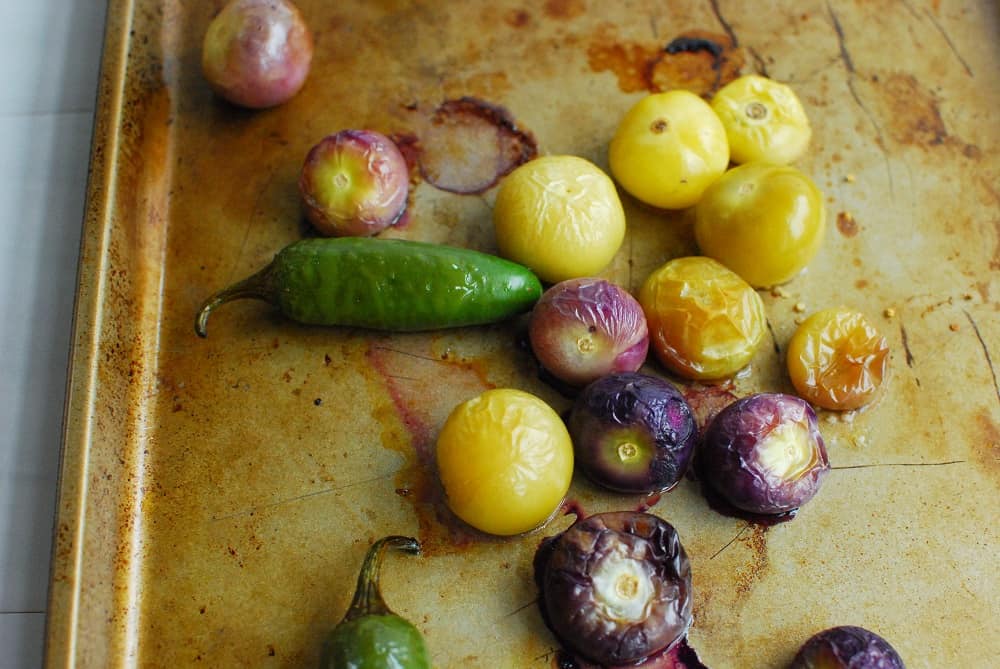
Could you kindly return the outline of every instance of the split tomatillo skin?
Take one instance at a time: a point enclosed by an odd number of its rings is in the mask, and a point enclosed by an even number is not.
[[[614,666],[638,662],[654,654],[671,648],[685,635],[692,621],[691,570],[687,556],[673,527],[655,515],[636,512],[613,512],[594,515],[580,521],[542,546],[539,555],[540,602],[546,622],[564,646],[588,661]]]
[[[207,318],[218,306],[236,299],[257,298],[277,306],[285,316],[304,324],[349,326],[392,331],[417,331],[498,322],[530,309],[542,294],[541,282],[529,269],[507,260],[470,249],[408,240],[343,237],[302,239],[278,251],[272,262],[258,273],[210,297],[199,309],[194,327],[199,336],[207,336]]]
[[[328,669],[429,669],[430,663],[427,648],[422,636],[415,626],[391,611],[382,598],[379,585],[379,575],[385,548],[392,547],[411,553],[419,553],[420,547],[416,539],[402,536],[388,536],[378,541],[369,549],[359,574],[354,598],[344,618],[329,635],[324,644],[320,668]]]

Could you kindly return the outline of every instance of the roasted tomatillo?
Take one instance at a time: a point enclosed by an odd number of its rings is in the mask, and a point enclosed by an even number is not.
[[[665,209],[682,209],[697,203],[707,187],[723,174],[729,162],[729,148],[724,126],[708,104],[695,94],[683,89],[648,95],[635,104],[623,117],[609,145],[609,163],[612,174],[621,186],[633,196],[646,204]]]
[[[758,162],[745,164],[730,170],[708,188],[695,208],[695,238],[702,253],[722,263],[756,288],[770,287],[790,281],[816,256],[824,237],[826,214],[822,193],[807,175],[793,167]]]

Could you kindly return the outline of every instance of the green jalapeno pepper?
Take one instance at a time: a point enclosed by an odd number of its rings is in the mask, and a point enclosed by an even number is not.
[[[416,539],[402,536],[388,536],[378,541],[369,549],[359,574],[354,598],[344,618],[333,630],[325,641],[320,665],[321,669],[429,669],[430,664],[424,638],[414,625],[391,611],[382,598],[379,585],[379,573],[385,548],[391,546],[410,553],[419,553],[420,547]]]
[[[530,309],[542,294],[540,280],[527,268],[499,257],[467,249],[406,240],[340,237],[303,239],[280,250],[268,267],[207,299],[198,312],[194,330],[204,338],[209,314],[218,306],[234,299],[257,298],[275,305],[288,317],[304,324],[349,326],[395,331],[417,331],[497,322]]]

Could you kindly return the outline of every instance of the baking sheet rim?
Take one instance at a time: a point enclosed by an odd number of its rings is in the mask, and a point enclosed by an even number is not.
[[[106,323],[102,322],[102,299],[106,275],[117,163],[117,150],[121,132],[134,0],[108,0],[92,135],[71,334],[58,476],[44,639],[44,667],[73,666],[81,656],[79,627],[82,591],[87,584],[86,521],[88,506],[95,503],[88,495],[89,454],[93,443],[93,418],[97,395],[98,349]],[[109,604],[114,595],[107,583]]]

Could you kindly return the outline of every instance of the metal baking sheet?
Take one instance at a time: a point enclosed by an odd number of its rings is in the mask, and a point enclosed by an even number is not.
[[[346,127],[368,127],[440,146],[442,125],[431,123],[437,105],[467,96],[503,107],[544,153],[575,153],[606,167],[606,145],[624,110],[648,91],[681,86],[706,95],[740,72],[763,72],[796,88],[813,122],[814,142],[799,166],[824,190],[830,221],[820,256],[780,294],[763,293],[774,337],[729,388],[683,385],[697,404],[761,390],[789,390],[780,355],[802,313],[846,303],[875,318],[893,348],[885,394],[868,410],[820,417],[835,472],[794,521],[763,529],[714,512],[690,479],[659,500],[602,493],[577,475],[569,497],[588,512],[648,506],[677,527],[692,560],[696,603],[690,642],[710,668],[784,667],[804,639],[828,625],[861,624],[889,638],[911,668],[990,667],[1000,658],[997,512],[1000,404],[995,366],[1000,359],[1000,125],[1000,21],[996,2],[894,2],[601,2],[582,0],[460,2],[299,0],[317,42],[312,72],[302,93],[281,108],[257,112],[238,111],[214,97],[199,73],[200,39],[221,1],[110,0],[83,244],[51,582],[47,666],[310,666],[316,663],[322,638],[347,608],[360,558],[374,537],[410,533],[424,541],[424,556],[388,560],[383,587],[391,606],[418,625],[438,667],[552,667],[557,646],[537,612],[531,560],[540,539],[567,527],[573,517],[560,516],[538,534],[507,540],[480,538],[454,525],[444,511],[433,474],[433,438],[453,405],[490,387],[522,387],[564,411],[570,401],[543,382],[518,338],[521,322],[413,335],[304,327],[284,321],[265,305],[243,302],[218,311],[205,341],[192,332],[193,312],[208,294],[264,265],[278,248],[306,234],[295,184],[304,154],[321,136]],[[473,197],[445,191],[417,178],[406,224],[384,234],[495,251],[490,208],[495,189]],[[624,195],[629,236],[605,276],[635,290],[648,272],[668,258],[696,253],[687,217],[646,210]],[[438,156],[438,168],[457,174],[482,156],[462,139]],[[708,52],[664,54],[663,46],[679,36],[703,37],[725,47],[718,61]]]

